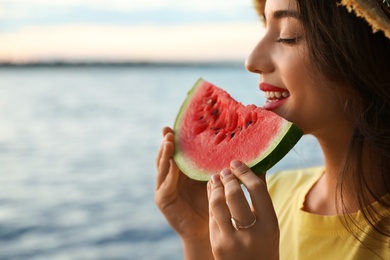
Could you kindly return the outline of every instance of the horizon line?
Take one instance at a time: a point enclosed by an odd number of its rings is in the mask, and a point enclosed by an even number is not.
[[[244,67],[244,61],[230,60],[232,61],[226,61],[45,61],[23,62],[0,61],[0,67],[26,67],[24,68],[33,67],[93,67],[91,66],[100,67],[108,66],[129,67],[146,67],[150,66],[177,67],[197,67],[202,66],[219,67],[223,66],[230,67],[235,67],[239,66]]]

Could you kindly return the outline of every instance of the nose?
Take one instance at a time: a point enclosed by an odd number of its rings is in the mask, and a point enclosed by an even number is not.
[[[247,58],[245,64],[246,69],[251,72],[260,74],[267,73],[271,72],[273,69],[272,61],[271,52],[270,48],[268,48],[264,38],[262,38],[257,44],[250,54]]]

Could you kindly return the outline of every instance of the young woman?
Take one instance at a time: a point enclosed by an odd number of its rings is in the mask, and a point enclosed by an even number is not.
[[[234,160],[229,167],[213,176],[207,185],[188,179],[178,168],[172,159],[174,148],[174,132],[168,127],[163,129],[164,141],[157,156],[157,173],[156,202],[170,224],[182,238],[185,259],[390,259],[390,42],[390,0],[343,0],[341,5],[339,0],[256,0],[256,8],[264,19],[266,31],[246,62],[247,69],[260,75],[259,89],[265,92],[289,92],[288,98],[283,96],[276,98],[269,98],[264,106],[299,126],[304,132],[317,138],[324,155],[324,166],[314,168],[286,171],[259,178],[245,164]],[[240,182],[246,186],[251,196],[252,205],[248,204],[240,187]]]

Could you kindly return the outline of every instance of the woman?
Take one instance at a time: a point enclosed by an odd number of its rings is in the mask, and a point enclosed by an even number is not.
[[[212,177],[206,188],[203,184],[190,180],[180,171],[172,160],[174,135],[171,128],[163,128],[164,141],[157,156],[157,177],[156,202],[166,218],[182,239],[186,259],[390,259],[390,39],[390,0],[344,0],[341,6],[337,0],[257,0],[256,4],[257,12],[264,18],[266,31],[245,64],[248,70],[260,75],[260,89],[265,92],[289,91],[288,97],[268,99],[264,107],[295,123],[306,133],[316,137],[324,154],[324,167],[279,172],[260,179],[245,165],[238,161],[233,161],[230,166]],[[252,206],[247,203],[239,182],[246,186],[251,196]]]

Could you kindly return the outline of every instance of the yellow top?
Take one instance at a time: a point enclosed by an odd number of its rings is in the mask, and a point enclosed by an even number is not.
[[[342,218],[338,216],[323,216],[309,213],[302,210],[305,197],[309,190],[313,186],[323,173],[323,167],[312,168],[274,173],[267,177],[268,188],[271,195],[279,222],[280,232],[280,259],[299,260],[343,259],[344,260],[351,259],[355,260],[360,259],[364,260],[369,259],[390,259],[390,238],[380,237],[382,243],[372,237],[374,236],[378,237],[371,226],[367,225],[360,211],[352,215],[353,219],[359,224],[359,226],[364,228],[364,232],[357,229],[351,223],[351,226],[362,242],[357,241],[346,229],[341,221]],[[385,216],[390,217],[390,212],[385,210],[377,202],[372,205],[379,210]],[[382,199],[390,201],[390,193]],[[371,249],[367,249],[367,244]]]

